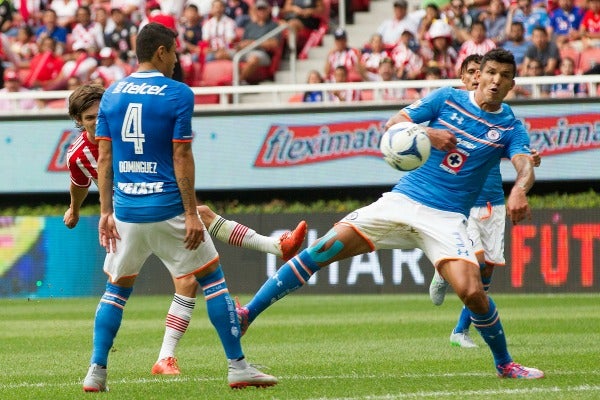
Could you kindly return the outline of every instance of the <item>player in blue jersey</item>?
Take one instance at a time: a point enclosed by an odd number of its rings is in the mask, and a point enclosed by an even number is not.
[[[470,212],[467,230],[474,247],[479,265],[484,289],[487,293],[491,282],[494,266],[505,264],[504,253],[504,239],[506,212],[505,200],[499,164],[491,169],[480,194]],[[464,305],[455,327],[452,331],[450,337],[450,345],[466,348],[478,347],[469,335],[469,328],[471,324],[470,310]],[[477,86],[476,73],[480,69],[482,56],[478,54],[472,54],[465,58],[461,66],[461,74],[460,78],[467,90],[475,90]],[[449,285],[436,270],[429,289],[431,299],[435,305],[442,305],[447,289]],[[541,159],[537,151],[532,149],[531,153],[535,166],[540,166]]]
[[[69,98],[69,113],[82,133],[69,148],[67,164],[69,168],[71,181],[70,190],[70,204],[64,215],[64,223],[70,230],[78,224],[81,205],[87,196],[92,182],[97,183],[97,170],[98,144],[95,137],[97,113],[101,98],[105,90],[102,86],[92,85],[83,85],[73,91]],[[218,215],[205,204],[197,207],[203,223],[213,237],[229,244],[274,254],[287,261],[297,253],[304,240],[306,233],[306,221],[301,221],[294,231],[287,231],[278,238],[261,235],[250,228],[235,221],[228,220]],[[174,279],[175,293],[165,321],[165,333],[157,361],[151,369],[152,374],[179,375],[180,371],[175,356],[175,348],[187,330],[196,301],[197,283],[194,275]]]
[[[542,371],[515,363],[508,351],[503,328],[494,302],[484,291],[476,257],[467,232],[467,218],[490,170],[503,157],[511,159],[517,173],[516,182],[507,200],[507,210],[511,220],[516,223],[531,215],[526,194],[534,182],[533,162],[529,156],[529,138],[523,124],[516,119],[509,106],[502,102],[514,84],[516,67],[513,55],[502,49],[495,49],[483,56],[481,68],[477,74],[478,88],[472,92],[451,88],[442,88],[401,110],[386,123],[386,128],[400,121],[430,122],[426,129],[433,147],[430,157],[423,166],[403,176],[392,190],[373,203],[349,214],[324,235],[281,267],[276,274],[267,280],[248,304],[236,308],[244,330],[266,308],[289,293],[303,286],[314,273],[333,262],[384,248],[412,249],[421,248],[443,278],[448,281],[471,312],[473,323],[490,348],[498,376],[506,378],[536,379],[545,376]]]
[[[97,118],[96,138],[98,142],[98,183],[100,198],[99,242],[107,251],[103,270],[109,277],[104,294],[96,310],[91,363],[83,383],[83,390],[89,392],[106,391],[108,355],[121,324],[123,311],[144,261],[153,253],[161,259],[173,277],[178,278],[194,275],[204,295],[210,320],[218,334],[228,361],[228,382],[230,387],[271,386],[277,384],[277,379],[256,369],[246,361],[241,345],[241,333],[233,302],[229,294],[217,252],[197,212],[191,121],[194,102],[193,93],[185,84],[171,79],[176,61],[175,33],[162,25],[150,22],[137,35],[136,52],[139,64],[138,70],[128,77],[111,85],[102,97]]]

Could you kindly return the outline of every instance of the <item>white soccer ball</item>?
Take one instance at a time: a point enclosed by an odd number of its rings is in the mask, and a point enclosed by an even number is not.
[[[386,162],[395,169],[402,171],[410,171],[419,167],[425,163],[430,156],[431,148],[431,142],[424,128],[420,125],[410,122],[405,121],[396,124],[390,127],[384,134],[381,139],[380,148]]]

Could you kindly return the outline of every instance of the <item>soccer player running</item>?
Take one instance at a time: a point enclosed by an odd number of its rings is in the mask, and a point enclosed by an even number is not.
[[[494,267],[504,265],[504,238],[506,214],[505,199],[500,171],[500,165],[496,164],[490,171],[481,192],[469,214],[467,230],[469,237],[472,241],[476,256],[480,267],[481,277],[484,289],[487,293],[490,286]],[[466,348],[478,347],[470,336],[469,329],[471,322],[471,316],[468,308],[463,306],[456,325],[450,336],[450,345]],[[480,68],[482,56],[478,54],[471,54],[461,63],[460,78],[468,91],[477,89],[477,72]],[[443,303],[447,289],[449,285],[436,270],[429,289],[431,301],[438,306]],[[531,154],[535,167],[540,166],[541,158],[537,150],[531,149]]]
[[[529,138],[523,124],[516,119],[509,106],[502,102],[514,83],[516,67],[513,55],[502,49],[495,49],[483,56],[481,68],[477,73],[478,87],[472,92],[446,87],[436,91],[401,110],[386,123],[386,128],[401,121],[430,122],[426,129],[433,147],[430,157],[423,166],[403,176],[394,188],[372,204],[354,211],[333,226],[331,230],[281,267],[274,276],[268,279],[246,306],[237,308],[243,331],[262,312],[272,304],[305,284],[312,275],[330,263],[379,249],[422,249],[443,278],[447,281],[470,311],[474,325],[490,348],[498,377],[536,379],[545,376],[542,371],[515,363],[508,351],[505,334],[494,302],[483,289],[478,263],[466,229],[468,215],[491,169],[504,157],[510,158],[517,173],[516,182],[507,200],[507,211],[512,222],[517,223],[531,215],[526,194],[534,182],[533,162],[529,154]]]
[[[92,182],[97,183],[97,169],[98,145],[95,138],[96,120],[100,101],[105,89],[98,85],[82,85],[69,96],[69,114],[82,131],[81,135],[74,141],[67,153],[67,163],[70,174],[70,204],[64,215],[64,223],[70,229],[75,227],[79,220],[81,206],[87,195]],[[274,254],[287,261],[297,253],[306,235],[306,221],[301,221],[294,231],[286,231],[279,239],[261,235],[248,227],[233,221],[228,220],[218,215],[207,206],[202,205],[197,207],[203,223],[211,235],[226,243]],[[196,301],[196,292],[198,284],[194,275],[173,279],[176,291],[166,318],[166,327],[162,345],[158,359],[151,370],[153,374],[177,375],[181,373],[175,355],[176,346],[187,330]]]
[[[241,333],[233,302],[229,294],[217,251],[198,214],[195,195],[195,172],[192,139],[191,119],[194,105],[193,92],[184,84],[171,79],[176,61],[175,33],[162,25],[151,22],[138,33],[136,51],[139,67],[135,73],[109,87],[102,97],[97,118],[96,139],[98,143],[98,184],[100,197],[99,242],[107,251],[104,268],[109,278],[103,295],[96,310],[91,363],[82,388],[88,392],[106,391],[108,355],[121,324],[123,311],[144,261],[153,253],[165,264],[174,279],[194,275],[204,295],[210,320],[218,334],[228,362],[228,382],[230,387],[271,386],[277,384],[277,379],[258,370],[246,361],[240,342]]]

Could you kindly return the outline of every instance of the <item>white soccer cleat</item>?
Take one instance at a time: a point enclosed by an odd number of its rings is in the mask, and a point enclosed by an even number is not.
[[[230,364],[228,370],[228,382],[230,387],[236,389],[245,388],[249,386],[258,387],[267,387],[276,385],[278,381],[276,377],[264,373],[253,366],[248,364],[245,368],[237,368]]]
[[[435,270],[434,275],[430,284],[429,291],[430,298],[434,305],[439,306],[443,304],[447,290],[449,285],[447,281],[439,274],[437,270]]]
[[[463,332],[458,333],[452,332],[450,336],[450,342],[452,346],[464,348],[475,348],[479,346],[474,342],[470,336],[468,330],[464,330]]]
[[[86,392],[106,392],[110,389],[106,386],[107,374],[107,369],[100,366],[96,364],[92,364],[89,368],[86,376],[83,382],[83,390]]]

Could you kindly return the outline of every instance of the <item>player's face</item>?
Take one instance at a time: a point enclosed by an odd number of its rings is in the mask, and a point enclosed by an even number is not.
[[[95,137],[96,123],[99,105],[99,101],[92,104],[89,108],[83,111],[81,115],[81,120],[77,122],[93,137]]]
[[[514,87],[514,74],[513,65],[509,64],[499,63],[495,61],[487,61],[482,70],[477,70],[476,79],[479,82],[477,90],[478,96],[478,104],[492,105],[492,109],[497,109],[500,105],[508,93]]]
[[[478,71],[480,67],[480,64],[473,61],[470,61],[467,65],[467,67],[461,75],[461,80],[465,86],[467,90],[473,90],[477,88],[478,84],[476,77]]]

